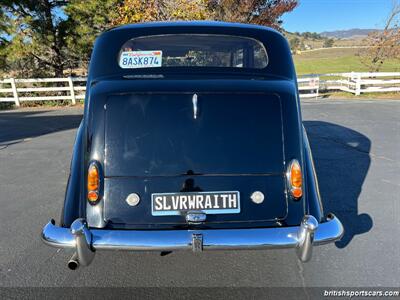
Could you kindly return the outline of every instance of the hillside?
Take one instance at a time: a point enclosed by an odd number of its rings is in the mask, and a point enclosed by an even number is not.
[[[374,32],[378,30],[376,29],[363,29],[356,28],[352,29],[344,30],[329,31],[321,32],[320,35],[324,37],[330,38],[341,39],[355,39],[364,38],[368,36],[371,32]]]
[[[283,32],[283,33],[290,43],[291,47],[294,52],[314,49],[326,47],[327,40],[331,42],[331,46],[342,47],[365,46],[365,36],[355,36],[351,38],[344,38],[328,37],[321,34],[309,32],[299,33],[287,32]]]
[[[297,73],[298,75],[307,74],[315,74],[332,73],[369,71],[368,67],[361,63],[359,55],[367,45],[365,37],[374,29],[351,29],[347,30],[340,30],[320,33],[305,32],[303,33],[283,32],[290,44],[292,51]],[[400,71],[400,60],[391,59],[385,61],[380,70],[391,72]]]
[[[302,52],[298,54],[294,54],[293,57],[296,69],[297,75],[308,74],[340,73],[345,72],[368,72],[368,67],[362,64],[358,55],[360,49],[354,48],[346,49],[330,48],[320,50],[307,52]],[[385,61],[380,71],[395,72],[400,72],[400,61],[392,59]]]

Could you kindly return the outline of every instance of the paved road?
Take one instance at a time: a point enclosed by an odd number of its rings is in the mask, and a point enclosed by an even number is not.
[[[72,253],[47,247],[39,239],[40,228],[52,217],[59,217],[68,171],[69,163],[75,132],[81,117],[81,109],[70,108],[61,110],[0,112],[0,286],[333,286],[399,286],[400,280],[400,183],[398,173],[400,169],[400,101],[344,101],[322,100],[305,102],[302,107],[306,127],[309,133],[321,189],[327,211],[333,211],[342,219],[347,231],[342,242],[316,248],[312,262],[303,265],[298,262],[292,250],[219,252],[210,252],[195,254],[189,252],[175,253],[162,257],[157,253],[102,252],[98,254],[90,267],[72,271],[67,269],[66,262]]]

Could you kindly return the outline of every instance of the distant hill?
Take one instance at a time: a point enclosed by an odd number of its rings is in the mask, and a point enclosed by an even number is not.
[[[350,39],[361,38],[365,37],[370,33],[376,31],[380,31],[376,29],[363,29],[355,28],[353,29],[343,30],[329,31],[321,32],[320,35],[326,37],[331,38],[346,39]]]

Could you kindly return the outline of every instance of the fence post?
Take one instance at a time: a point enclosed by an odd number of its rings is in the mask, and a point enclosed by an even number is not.
[[[76,103],[76,99],[74,89],[73,81],[71,76],[69,76],[68,79],[70,91],[71,99],[73,105],[77,104]]]
[[[353,70],[350,75],[350,77],[347,77],[348,86],[347,84],[347,86],[350,91],[351,89],[352,91],[353,87],[351,83],[354,81],[356,81],[356,74],[355,76]],[[354,92],[356,95],[356,87],[353,88],[355,89]]]
[[[361,91],[361,74],[357,74],[356,81],[356,89],[355,94],[356,96],[360,95]]]
[[[20,107],[20,103],[17,91],[16,85],[15,78],[10,78],[10,81],[13,94],[15,105],[18,107]]]

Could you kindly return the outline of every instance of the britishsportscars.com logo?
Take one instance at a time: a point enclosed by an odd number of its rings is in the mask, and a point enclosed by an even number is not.
[[[345,290],[341,289],[343,290],[324,290],[323,295],[325,297],[348,297],[350,298],[355,297],[399,297],[400,295],[400,290],[356,290],[358,289],[350,290]]]

